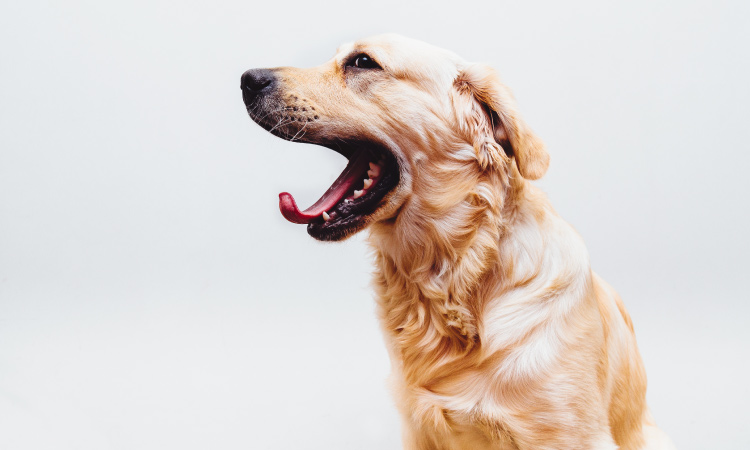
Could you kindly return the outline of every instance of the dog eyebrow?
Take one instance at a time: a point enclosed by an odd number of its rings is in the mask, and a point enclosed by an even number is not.
[[[355,48],[356,46],[354,42],[348,42],[342,44],[337,47],[335,54],[335,58],[338,60],[340,54],[351,51],[350,49]]]

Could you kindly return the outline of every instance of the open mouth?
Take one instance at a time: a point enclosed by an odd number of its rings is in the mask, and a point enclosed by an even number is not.
[[[342,239],[362,229],[372,221],[373,217],[382,204],[382,200],[397,186],[399,179],[398,165],[391,153],[373,145],[359,143],[355,145],[336,146],[335,151],[341,153],[349,159],[347,166],[318,201],[303,211],[299,209],[292,195],[286,192],[279,194],[279,205],[282,215],[292,223],[307,224],[308,233],[314,238],[325,241]]]
[[[366,140],[346,139],[331,136],[330,130],[326,130],[318,124],[319,116],[312,105],[306,104],[306,100],[291,94],[285,95],[281,88],[277,69],[252,69],[242,74],[241,83],[243,100],[250,117],[263,128],[275,135],[289,141],[312,143],[324,146],[345,156],[349,161],[345,169],[316,203],[303,211],[299,209],[292,195],[286,192],[279,194],[281,214],[290,222],[307,225],[308,234],[317,239],[327,241],[341,240],[363,229],[377,218],[377,212],[387,203],[387,198],[400,182],[399,166],[393,153],[384,146]]]

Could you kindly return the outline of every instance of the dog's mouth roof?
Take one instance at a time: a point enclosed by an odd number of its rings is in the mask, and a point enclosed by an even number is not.
[[[378,183],[382,177],[386,163],[382,156],[366,148],[355,148],[348,157],[349,161],[346,167],[319,200],[304,211],[300,211],[292,195],[286,192],[279,194],[279,207],[282,214],[289,222],[300,224],[308,224],[313,221],[324,222],[335,221],[341,217],[347,208],[341,208],[350,204],[359,203],[359,199],[369,197],[368,193],[377,191]]]

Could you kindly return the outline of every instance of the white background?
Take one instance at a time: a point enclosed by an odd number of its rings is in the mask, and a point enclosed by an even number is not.
[[[277,193],[289,190],[306,206],[316,200],[345,165],[343,158],[323,148],[285,142],[265,132],[247,117],[239,89],[240,74],[251,67],[314,66],[331,57],[339,43],[382,32],[397,32],[453,50],[469,60],[492,63],[515,92],[526,120],[548,144],[553,164],[540,184],[588,243],[594,269],[618,289],[632,314],[650,381],[648,398],[657,421],[682,449],[750,449],[748,292],[750,127],[749,7],[747,1],[429,2],[317,2],[91,1],[5,1],[0,8],[0,449],[399,449],[399,422],[384,382],[389,369],[368,287],[371,265],[362,234],[342,244],[323,245],[308,237],[303,227],[285,222],[277,210]]]

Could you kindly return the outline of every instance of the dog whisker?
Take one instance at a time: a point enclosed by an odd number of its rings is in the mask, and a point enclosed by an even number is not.
[[[303,126],[294,136],[289,139],[292,142],[294,142],[299,134],[300,134],[301,132],[303,137],[305,133],[304,132],[309,122],[305,122]]]

